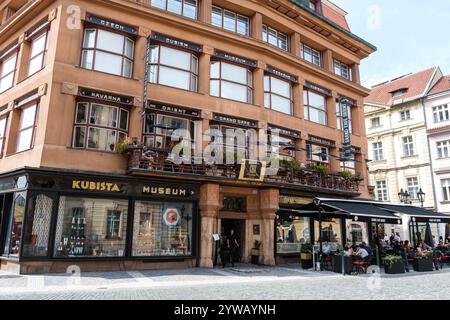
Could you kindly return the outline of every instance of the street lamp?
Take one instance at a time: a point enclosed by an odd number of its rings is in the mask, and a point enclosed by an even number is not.
[[[425,200],[425,194],[421,188],[420,188],[419,192],[417,194],[418,198],[421,203],[422,208],[423,206],[423,204]]]
[[[322,212],[321,201],[319,198],[315,198],[314,201],[314,202],[318,209],[319,217],[319,263],[320,267],[319,271],[321,271],[322,253],[323,246],[322,243]]]
[[[412,204],[412,201],[409,201],[410,195],[408,191],[406,190],[405,192],[402,188],[398,194],[401,203],[410,204]]]

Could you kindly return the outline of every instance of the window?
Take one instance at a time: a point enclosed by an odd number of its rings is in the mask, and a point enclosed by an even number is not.
[[[400,120],[403,121],[410,120],[411,118],[410,110],[409,109],[407,110],[401,111],[400,114]]]
[[[380,117],[377,117],[373,118],[369,121],[371,121],[371,128],[376,128],[381,126]]]
[[[337,251],[343,242],[341,232],[341,218],[336,218],[332,219],[322,219],[322,233],[320,238],[319,221],[317,220],[314,221],[314,230],[315,244],[319,246],[319,239],[321,238],[323,242],[328,242],[331,246],[333,251]]]
[[[158,45],[151,46],[151,57],[149,77],[150,77],[149,82],[172,87],[196,92],[198,84],[198,57],[192,53]]]
[[[320,51],[314,49],[304,44],[303,44],[301,48],[301,50],[302,58],[307,61],[315,65],[320,66],[321,66],[321,55]]]
[[[403,153],[404,157],[410,157],[414,155],[414,150],[413,137],[411,136],[406,136],[408,137],[403,137]]]
[[[438,156],[439,159],[449,158],[450,156],[450,140],[445,140],[447,141],[441,141],[436,143]],[[1,129],[1,125],[0,127]]]
[[[303,94],[304,96],[304,115],[305,119],[319,124],[325,125],[327,124],[326,101],[326,97],[324,96],[308,90],[304,90]]]
[[[3,149],[5,140],[6,130],[7,121],[7,117],[4,117],[0,118],[0,157],[2,157],[3,153]]]
[[[353,174],[357,173],[356,172],[356,165],[355,156],[353,153],[348,160],[349,161],[340,161],[340,167],[342,171],[347,170],[345,171],[349,171]],[[342,153],[341,155],[341,159],[343,159],[344,155]]]
[[[197,19],[197,9],[198,7],[197,0],[151,0],[151,5],[154,7],[173,13],[187,17],[193,19]]]
[[[252,82],[252,72],[250,69],[236,65],[219,61],[211,61],[210,78],[210,92],[211,96],[219,97],[238,101],[251,104],[253,95]]]
[[[271,75],[265,75],[264,80],[264,103],[265,107],[277,111],[287,114],[292,114],[293,107],[292,88],[292,84],[288,81],[277,78]]]
[[[310,161],[317,162],[328,163],[328,156],[329,152],[328,148],[316,145],[307,144],[306,147],[307,151],[306,152],[307,160]]]
[[[437,123],[446,121],[450,120],[450,114],[448,105],[443,105],[441,106],[433,107],[433,114],[434,122]]]
[[[22,192],[20,193],[16,193],[14,194],[11,214],[8,216],[9,220],[7,226],[7,230],[5,242],[5,246],[4,255],[9,256],[15,257],[19,257],[22,241],[22,236],[24,217],[25,213],[26,199],[26,194]]]
[[[347,65],[336,60],[334,60],[334,66],[335,74],[344,78],[348,80],[351,80],[351,76],[350,67]]]
[[[193,253],[194,244],[192,240],[193,232],[193,207],[191,203],[156,202],[144,201],[136,201],[135,204],[133,236],[132,255],[136,257],[151,257],[174,256],[191,256]]]
[[[126,139],[128,132],[129,111],[125,109],[113,106],[87,102],[79,102],[77,105],[74,127],[73,148],[84,148],[103,151],[108,151],[112,152],[116,151],[118,143]]]
[[[268,156],[273,155],[271,156],[276,157],[280,160],[295,160],[295,150],[288,150],[286,144],[295,145],[294,139],[280,136],[279,134],[272,134],[272,132],[268,132],[268,149],[267,147]]]
[[[212,24],[217,27],[243,35],[248,36],[250,35],[249,29],[249,23],[250,19],[246,16],[215,6],[213,6],[212,11]]]
[[[389,201],[388,194],[387,186],[387,182],[385,181],[378,181],[376,182],[376,186],[377,200],[380,201],[385,201],[383,202]]]
[[[120,34],[100,29],[86,29],[84,33],[84,37],[81,61],[81,67],[86,69],[99,71],[129,78],[132,78],[133,68],[134,49],[135,41]]]
[[[125,252],[128,208],[128,200],[73,197],[61,196],[59,203],[54,250],[54,256],[59,257],[69,257],[73,258],[88,257],[124,257]],[[114,237],[110,236],[114,233]]]
[[[17,62],[17,50],[13,53],[8,55],[0,60],[0,93],[1,93],[12,87],[14,83],[14,80]]]
[[[21,152],[32,148],[34,143],[34,137],[37,120],[38,104],[35,102],[30,105],[21,108],[20,120],[19,124],[18,137],[17,141],[16,152]]]
[[[445,180],[441,180],[441,182],[443,193],[443,197],[444,201],[450,201],[450,179],[443,179]]]
[[[310,223],[310,217],[297,217],[281,216],[276,222],[276,235],[277,245],[276,254],[285,254],[300,253],[302,244],[308,243],[309,244],[311,240]]]
[[[382,142],[377,142],[372,144],[373,150],[373,155],[374,161],[380,161],[384,160],[383,150],[383,146]]]
[[[367,244],[368,242],[368,223],[366,222],[357,222],[352,220],[346,219],[346,232],[347,238],[346,243],[354,244],[359,245],[363,242]]]
[[[48,32],[43,33],[31,39],[30,58],[29,62],[28,75],[29,76],[39,71],[45,67],[48,45]]]
[[[417,199],[417,194],[419,191],[418,177],[411,177],[411,178],[407,178],[407,190],[411,197],[411,199]]]
[[[400,89],[392,92],[392,96],[394,97],[398,97],[405,94],[408,90],[409,89],[403,88],[405,89]]]
[[[288,51],[288,36],[276,30],[265,25],[263,25],[263,42],[265,42],[277,47],[285,51]]]
[[[215,135],[211,136],[211,145],[217,146],[218,153],[223,155],[225,163],[240,164],[243,159],[254,159],[255,154],[254,150],[256,137],[253,135],[254,131],[242,128],[224,125],[212,124],[210,127],[211,132],[217,132],[221,134],[220,136]]]
[[[351,134],[353,132],[352,127],[352,106],[348,104],[340,104],[338,101],[336,104],[337,129],[339,130],[343,130],[343,126],[342,109],[343,107],[347,108],[347,112],[349,120],[349,126],[350,132]]]

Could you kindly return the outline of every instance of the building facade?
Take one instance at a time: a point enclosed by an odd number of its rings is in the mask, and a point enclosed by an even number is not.
[[[316,196],[351,198],[369,195],[366,164],[368,154],[365,134],[363,100],[369,91],[359,83],[359,62],[377,49],[350,32],[345,20],[345,12],[328,1],[145,0],[76,1],[54,0],[2,0],[3,19],[0,29],[0,160],[1,224],[0,249],[2,268],[31,272],[65,271],[66,267],[75,263],[85,270],[105,270],[192,266],[212,267],[217,259],[215,236],[235,230],[238,236],[242,260],[248,263],[256,240],[261,243],[259,261],[270,266],[287,254],[298,256],[300,243],[314,242],[315,216],[284,215],[279,208],[311,201]],[[235,165],[219,165],[196,159],[213,141],[210,130],[220,133],[215,141],[231,147],[233,160],[238,154],[249,161]],[[263,175],[266,162],[250,162],[264,144],[276,150],[286,165],[273,176]],[[196,161],[180,164],[170,160],[167,151],[182,141],[182,156]],[[235,130],[245,137],[240,145],[219,135],[228,130]],[[276,243],[276,232],[291,232],[280,243]],[[284,145],[274,143],[272,138],[254,139],[262,133],[268,133]],[[293,237],[293,225],[297,225],[299,236]],[[209,154],[225,154],[220,148]],[[174,140],[174,131],[184,132]]]

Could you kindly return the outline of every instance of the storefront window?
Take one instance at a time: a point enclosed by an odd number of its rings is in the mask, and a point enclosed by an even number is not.
[[[149,76],[149,80],[151,83],[163,85],[186,90],[196,92],[198,87],[198,57],[190,52],[179,50],[173,48],[157,45],[151,46],[151,54]]]
[[[52,212],[54,202],[52,198],[42,194],[31,197],[28,199],[27,218],[27,222],[24,233],[24,243],[22,256],[29,257],[40,257],[47,256],[49,240],[49,234]]]
[[[4,254],[8,256],[18,257],[20,252],[21,243],[24,218],[25,213],[26,195],[25,193],[16,193],[14,196],[14,200],[10,217],[8,223],[8,228],[7,237],[6,237]]]
[[[310,243],[311,240],[310,235],[310,218],[306,217],[280,217],[277,221],[276,235],[277,239],[277,254],[281,254],[300,253],[302,243]]]
[[[333,218],[335,219],[326,219],[322,220],[322,243],[328,242],[332,247],[333,251],[337,250],[342,244],[341,225],[341,219]],[[314,224],[315,232],[315,245],[319,245],[320,238],[319,227],[319,221],[315,220]]]
[[[142,257],[183,256],[188,256],[192,255],[192,242],[193,208],[192,204],[188,203],[157,202],[143,201],[136,201],[135,206],[133,232],[133,248],[132,252],[133,256]]]
[[[248,68],[219,61],[211,61],[210,80],[210,92],[211,96],[219,97],[238,101],[246,103],[252,103],[253,90],[252,87],[252,71]]]
[[[133,69],[134,47],[134,40],[119,34],[100,29],[86,29],[84,36],[81,64],[82,68],[104,72],[124,77],[131,78]]]
[[[120,200],[73,197],[61,196],[59,203],[54,252],[55,257],[123,257],[125,253],[127,222],[128,212],[128,200]]]
[[[73,148],[85,148],[106,151],[115,151],[118,143],[126,139],[128,132],[128,127],[129,111],[118,107],[95,103],[83,102],[78,102],[75,119],[73,143]]]
[[[347,236],[346,243],[349,244],[353,244],[360,245],[364,241],[367,245],[368,243],[368,224],[365,222],[358,222],[350,220],[346,220],[346,232]]]

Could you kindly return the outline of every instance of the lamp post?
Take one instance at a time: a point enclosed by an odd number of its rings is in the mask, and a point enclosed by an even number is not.
[[[321,200],[317,198],[315,198],[314,201],[315,205],[318,207],[319,219],[319,256],[318,254],[319,260],[319,271],[321,271],[322,253],[322,247],[323,249],[322,240],[322,213]]]
[[[418,198],[421,203],[421,206],[423,209],[424,205],[423,205],[425,201],[425,194],[421,188],[420,188],[419,192],[417,194]]]
[[[409,200],[410,196],[409,192],[406,190],[405,192],[402,188],[398,194],[399,198],[400,198],[400,202],[406,204],[412,204],[412,201]]]

